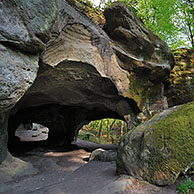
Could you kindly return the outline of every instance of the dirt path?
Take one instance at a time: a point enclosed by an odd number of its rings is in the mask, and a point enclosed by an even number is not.
[[[132,194],[176,194],[176,184],[163,188],[154,186],[147,183],[143,181],[138,180],[128,176],[122,176],[120,177],[115,174],[116,165],[115,162],[102,162],[94,161],[88,162],[88,157],[90,156],[90,152],[88,152],[82,149],[74,149],[69,151],[61,149],[42,149],[40,148],[35,150],[28,152],[19,157],[21,159],[27,162],[30,162],[37,171],[36,174],[27,175],[20,177],[14,177],[13,179],[6,182],[0,183],[0,193],[9,194],[25,194],[29,193],[36,194],[41,194],[45,193],[50,194],[88,194],[92,193],[97,194],[111,194],[115,193]],[[84,143],[87,148],[87,142],[82,142],[82,148]],[[91,150],[91,145],[89,142],[88,146]],[[95,150],[95,145],[92,144],[92,145]],[[96,144],[96,148],[99,146]]]

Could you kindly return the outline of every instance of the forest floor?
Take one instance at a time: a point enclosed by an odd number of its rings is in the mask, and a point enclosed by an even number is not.
[[[176,194],[177,183],[170,186],[162,187],[158,187],[134,178],[130,176],[116,176],[116,166],[115,162],[88,161],[91,151],[100,147],[107,149],[115,149],[116,145],[101,145],[80,140],[67,150],[63,148],[54,148],[50,149],[46,148],[38,148],[16,156],[26,162],[30,162],[35,170],[30,174],[20,176],[16,176],[9,180],[1,181],[0,184],[0,194],[41,194],[45,193],[50,194],[92,194],[90,193],[99,194],[170,194]]]

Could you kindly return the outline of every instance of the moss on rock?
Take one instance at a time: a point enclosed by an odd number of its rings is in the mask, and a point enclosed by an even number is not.
[[[129,97],[135,100],[136,101],[138,106],[142,112],[138,117],[138,119],[140,122],[144,122],[144,121],[149,119],[155,114],[159,112],[160,112],[168,107],[166,99],[163,95],[163,84],[161,83],[153,83],[145,76],[138,76],[132,73],[131,72],[129,79],[130,82],[129,86],[129,90],[130,92]]]
[[[168,102],[170,107],[172,106],[181,104],[189,102],[193,100],[194,100],[194,49],[179,49],[174,51],[174,55],[176,59],[176,64],[170,74],[170,78],[168,79],[169,85],[165,92],[165,94],[168,98]]]
[[[95,24],[102,25],[105,23],[105,18],[102,11],[99,9],[94,7],[91,1],[87,0],[67,0],[68,3],[74,8],[78,11],[85,15],[92,20]]]
[[[157,116],[134,129],[121,139],[118,151],[117,168],[117,173],[127,173],[146,180],[152,183],[159,185],[163,185],[172,184],[177,178],[181,172],[185,174],[192,165],[194,161],[194,115],[194,102],[192,102],[181,106],[175,107],[167,110],[161,113]]]

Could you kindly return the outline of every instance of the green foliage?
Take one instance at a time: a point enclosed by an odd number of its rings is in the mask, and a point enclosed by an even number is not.
[[[173,36],[173,37],[177,35],[175,33],[177,29],[175,25],[173,21],[172,22],[172,17],[175,13],[176,12],[175,7],[175,0],[167,0],[163,1],[159,0],[141,0],[143,1],[139,1],[139,5],[137,6],[138,12],[137,12],[140,17],[144,22],[148,28],[152,30],[157,34],[163,39],[167,42],[169,38]]]
[[[194,1],[192,0],[177,0],[177,4],[176,2],[178,12],[182,14],[176,14],[176,18],[180,26],[180,30],[184,32],[190,42],[192,47],[194,47]],[[181,24],[183,25],[180,25]]]
[[[194,183],[191,179],[187,177],[183,183],[178,184],[177,188],[177,192],[182,194],[189,193],[191,192],[189,191],[194,191]]]
[[[85,133],[84,131],[80,131],[82,132],[79,132],[78,137],[84,140],[89,140],[90,135],[93,135],[90,133]]]
[[[185,23],[185,25],[187,20],[191,21],[191,18],[187,16],[183,17],[183,10],[186,10],[186,3],[183,7],[183,4],[179,3],[179,0],[140,0],[138,4],[134,7],[137,9],[137,13],[139,16],[144,22],[147,27],[153,31],[158,35],[164,40],[168,42],[172,49],[173,48],[188,46],[188,43],[184,40],[189,38],[185,36],[186,27],[188,29],[187,25],[182,26],[179,24]],[[187,29],[187,33],[188,35],[188,31]]]
[[[117,143],[123,134],[124,135],[127,131],[127,126],[125,122],[120,120],[112,119],[104,119],[100,120],[96,120],[91,122],[87,125],[84,126],[80,131],[78,135],[78,137],[82,138],[84,140],[88,140],[92,142],[99,143],[108,143],[114,144],[112,143]]]
[[[138,0],[140,1],[134,0],[117,0],[124,3],[127,7],[131,7],[142,20],[145,24],[145,25],[159,36],[165,41],[167,42],[172,49],[183,47],[194,47],[194,0]],[[98,8],[102,9],[102,10],[111,5],[115,0],[101,0]]]

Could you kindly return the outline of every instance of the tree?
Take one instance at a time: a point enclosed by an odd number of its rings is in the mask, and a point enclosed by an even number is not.
[[[185,34],[190,42],[193,48],[194,46],[194,0],[177,0],[176,6],[179,13],[177,16],[177,20],[179,20],[179,23],[182,24],[180,28]]]
[[[178,15],[182,15],[181,10],[177,8],[177,1],[179,0],[139,0],[137,4],[133,5],[132,3],[133,9],[134,7],[137,11],[136,12],[138,16],[142,19],[146,26],[154,32],[159,36],[165,41],[168,42],[169,46],[174,47],[185,46],[184,34],[178,23],[180,21],[176,19]]]
[[[185,47],[194,47],[194,0],[137,0],[118,0],[123,2],[127,6],[131,7],[142,20],[146,26],[168,43],[171,48]],[[115,0],[103,0],[103,8]]]
[[[99,131],[98,133],[98,137],[99,139],[102,135],[103,125],[104,120],[102,119],[100,123]]]

